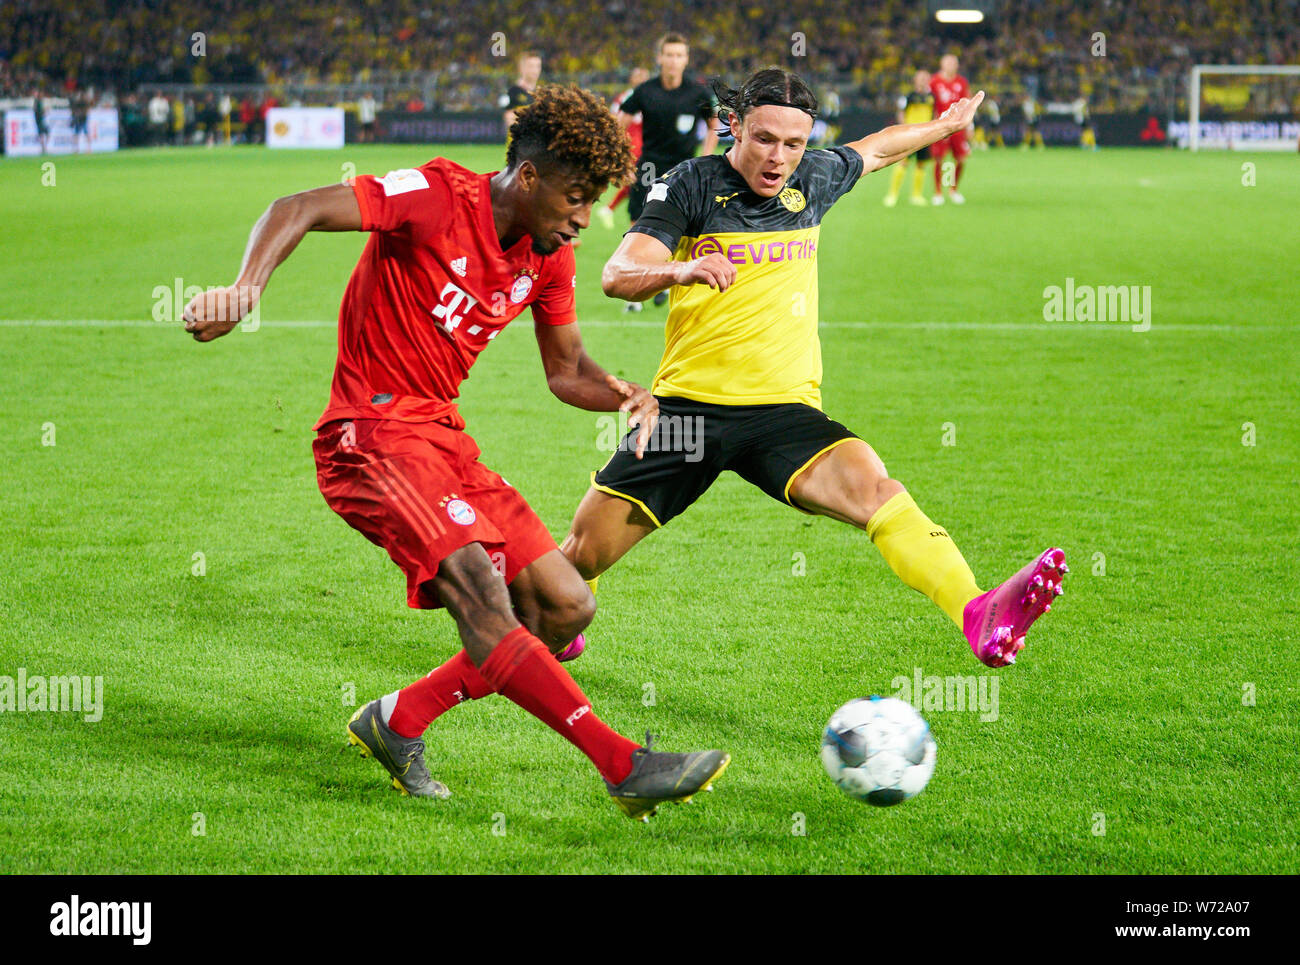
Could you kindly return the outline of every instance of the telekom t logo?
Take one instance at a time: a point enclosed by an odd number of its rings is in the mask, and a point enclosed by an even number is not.
[[[444,330],[451,334],[457,328],[466,315],[477,303],[476,299],[454,284],[449,282],[443,288],[439,296],[439,304],[433,307],[432,315],[439,320]]]

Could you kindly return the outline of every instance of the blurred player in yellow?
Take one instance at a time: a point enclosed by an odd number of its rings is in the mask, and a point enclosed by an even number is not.
[[[934,99],[930,89],[931,75],[927,70],[918,70],[913,77],[913,90],[899,97],[896,119],[898,124],[910,124],[927,122],[932,119]],[[926,146],[895,166],[888,193],[883,200],[886,207],[894,207],[897,203],[908,166],[913,168],[913,183],[910,204],[924,206],[928,203],[923,194],[925,178],[925,165],[931,158],[930,147]]]

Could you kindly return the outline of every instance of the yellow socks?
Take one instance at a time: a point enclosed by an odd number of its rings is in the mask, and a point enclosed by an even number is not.
[[[905,162],[900,162],[895,164],[890,186],[889,191],[889,197],[897,197],[901,188],[905,174]]]
[[[968,565],[948,534],[921,512],[910,495],[905,492],[891,497],[868,521],[867,533],[892,569],[904,583],[929,597],[962,629],[964,606],[981,592]]]
[[[593,579],[585,581],[592,593],[595,594],[597,589],[597,585],[600,577],[596,575]]]
[[[923,197],[925,173],[922,165],[918,163],[915,167],[914,172],[912,196],[916,197]]]

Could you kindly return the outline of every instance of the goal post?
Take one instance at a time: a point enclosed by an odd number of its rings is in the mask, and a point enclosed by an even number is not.
[[[1185,140],[1187,148],[1193,152],[1206,148],[1266,150],[1297,150],[1297,142],[1300,138],[1300,65],[1220,65],[1200,64],[1192,67],[1189,77],[1188,94],[1189,118]],[[1204,81],[1219,76],[1250,78],[1277,78],[1280,82],[1274,85],[1283,98],[1277,106],[1285,105],[1285,110],[1280,112],[1251,105],[1231,119],[1214,123],[1218,126],[1211,137],[1202,137],[1202,104]]]

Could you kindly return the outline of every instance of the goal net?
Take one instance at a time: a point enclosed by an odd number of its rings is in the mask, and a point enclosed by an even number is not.
[[[1170,141],[1194,151],[1206,149],[1260,151],[1265,150],[1296,151],[1300,146],[1300,66],[1198,65],[1191,69],[1188,88],[1188,121],[1170,125]]]

